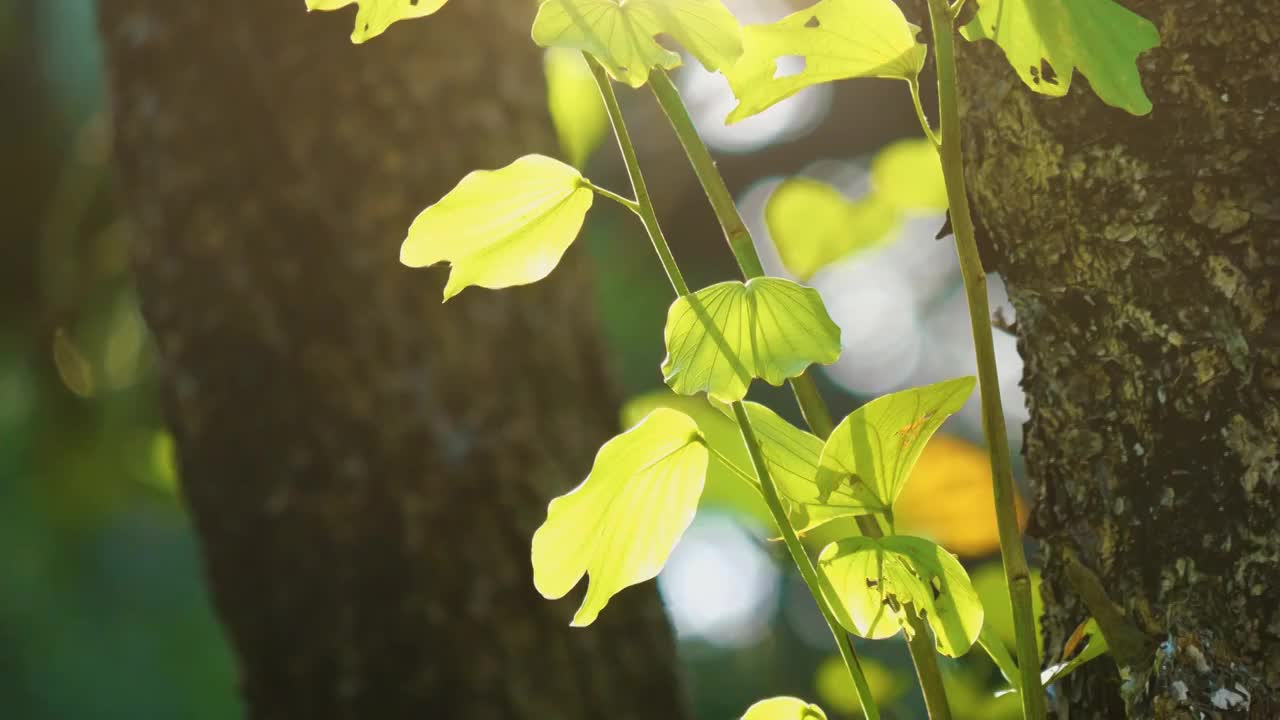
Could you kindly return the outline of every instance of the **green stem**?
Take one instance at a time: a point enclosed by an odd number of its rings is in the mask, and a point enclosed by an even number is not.
[[[656,69],[650,75],[650,85],[686,153],[722,227],[734,256],[744,277],[750,279],[764,275],[763,268],[752,238],[722,177],[710,152],[698,133],[676,88],[664,70]],[[909,616],[913,632],[909,644],[927,706],[932,720],[947,720],[951,717],[936,658],[932,637],[924,623],[911,612]],[[811,377],[807,373],[789,381],[806,422],[814,434],[825,440],[833,430],[831,416]],[[859,516],[857,520],[861,533],[876,539],[883,535],[875,519],[869,516]]]
[[[878,709],[852,646],[848,633],[843,630],[821,589],[821,582],[815,567],[790,521],[769,470],[758,439],[754,431],[744,405],[740,401],[731,404],[753,465],[759,479],[762,493],[775,522],[779,527],[788,550],[803,579],[828,625],[853,680],[857,694],[865,715],[870,720],[878,720],[880,716]]]
[[[714,160],[698,134],[678,91],[665,71],[659,68],[650,73],[649,83],[663,110],[671,122],[700,182],[704,188],[735,258],[747,279],[763,276],[764,271],[751,236],[721,175]]]
[[[690,290],[681,273],[663,233],[643,175],[640,168],[637,155],[610,80],[605,69],[589,53],[583,52],[584,56],[592,72],[611,121],[636,198],[637,211],[673,288],[679,296],[689,295]]]
[[[959,259],[967,296],[978,367],[984,431],[991,458],[996,513],[1003,564],[1011,596],[1024,718],[1028,720],[1040,720],[1045,717],[1045,700],[1039,677],[1040,664],[1032,604],[1030,576],[1024,552],[1016,509],[1016,491],[1012,475],[1010,453],[1000,393],[987,292],[986,276],[978,252],[964,175],[952,10],[945,0],[929,0],[939,86],[940,127],[942,141],[940,153]]]
[[[816,572],[786,514],[744,407],[739,401],[733,407],[751,457],[759,486],[776,521],[783,533],[789,550],[833,634],[854,686],[864,713],[869,720],[879,720],[880,714],[849,637],[837,622],[816,581]],[[613,126],[636,197],[637,210],[676,294],[680,296],[688,295],[689,291],[659,224],[656,212],[640,169],[637,155],[610,80],[604,68],[588,53],[584,54],[595,79]],[[745,240],[755,253],[748,233]]]
[[[640,204],[635,201],[595,184],[585,177],[581,179],[581,184],[601,196],[614,201],[637,215],[641,214]]]
[[[926,135],[936,148],[940,147],[941,141],[939,137],[932,127],[927,117],[924,112],[920,97],[918,80],[913,77],[909,82],[909,87],[915,111],[919,122]]]

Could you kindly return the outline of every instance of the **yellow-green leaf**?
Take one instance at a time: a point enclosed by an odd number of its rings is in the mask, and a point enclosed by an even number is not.
[[[412,225],[401,249],[401,262],[410,267],[423,267],[447,260],[452,266],[444,294],[445,301],[471,285],[494,289],[527,284],[543,279],[554,269],[579,232],[595,195],[575,168],[545,156],[528,155],[497,171],[473,171],[440,201],[423,211]]]
[[[940,653],[954,658],[966,653],[976,640],[983,624],[983,608],[965,570],[956,558],[939,546],[925,539],[899,535],[880,538],[854,537],[827,546],[820,555],[819,570],[829,581],[821,585],[844,628],[861,637],[876,639],[890,637],[907,626],[905,604],[910,603],[932,629]]]
[[[306,0],[307,9],[326,11],[339,9],[355,3],[359,4],[355,24],[355,29],[351,37],[353,43],[362,43],[383,33],[396,21],[423,17],[433,14],[446,4],[447,0]]]
[[[704,483],[709,455],[693,420],[677,411],[659,408],[633,428],[609,441],[601,448],[586,480],[571,492],[550,502],[546,522],[536,531],[532,543],[532,561],[535,587],[548,600],[563,597],[589,573],[588,591],[571,625],[589,626],[616,592],[656,576],[693,518]]]
[[[652,68],[673,69],[681,64],[681,56],[657,43],[656,36],[664,34],[674,38],[711,72],[731,65],[742,52],[741,30],[736,20],[719,0],[544,0],[533,25],[533,38],[540,46],[570,48],[587,51],[599,60],[613,78],[636,88],[644,85]]]
[[[1076,68],[1086,77],[1097,95],[1106,103],[1137,115],[1145,115],[1151,111],[1152,105],[1143,88],[1136,61],[1140,54],[1160,44],[1159,32],[1151,22],[1111,0],[983,0],[974,19],[961,30],[970,41],[992,40],[1000,46],[1014,69],[1028,87],[1039,93],[1060,97],[1068,92]]]
[[[891,510],[927,442],[949,416],[960,409],[972,392],[977,380],[972,377],[964,377],[889,394],[869,402],[841,421],[824,445],[817,477],[820,503],[853,511],[887,511]]]
[[[766,203],[765,216],[770,235],[787,270],[802,280],[806,280],[823,267],[854,253],[878,246],[888,239],[899,224],[899,218],[893,207],[875,193],[858,200],[849,200],[831,185],[809,178],[797,177],[785,181],[774,190]]]
[[[558,135],[560,145],[570,164],[582,170],[588,158],[601,142],[608,131],[609,121],[590,69],[580,52],[562,48],[548,48],[544,55],[544,65],[548,94],[548,108]]]
[[[871,163],[871,177],[875,192],[885,203],[902,212],[941,212],[947,209],[948,202],[939,154],[931,141],[925,138],[914,138],[893,142],[878,152]]]
[[[826,720],[827,716],[818,706],[810,704],[798,698],[782,696],[760,701],[751,706],[743,716],[741,720]]]
[[[824,0],[771,24],[746,26],[742,31],[744,52],[737,63],[723,71],[740,103],[725,121],[731,124],[756,114],[810,85],[858,77],[882,77],[912,80],[918,75],[925,61],[926,47],[915,40],[919,28],[907,22],[899,7],[891,0]],[[779,76],[778,58],[797,55],[805,60],[804,69],[797,73]]]
[[[712,406],[704,396],[678,396],[665,388],[629,399],[624,405],[621,412],[623,427],[632,427],[655,409],[665,407],[684,413],[695,421],[707,445],[713,450],[709,462],[706,482],[700,506],[727,509],[750,517],[776,534],[771,513],[764,501],[740,430],[730,415]],[[817,454],[815,450],[812,463],[816,469]],[[756,426],[757,434],[761,434],[761,428]],[[766,447],[766,459],[771,451]],[[816,450],[821,450],[821,440]]]
[[[677,299],[670,308],[665,330],[667,356],[662,366],[666,382],[676,393],[690,395],[705,391],[713,399],[725,402],[741,401],[754,377],[776,386],[804,372],[811,363],[830,364],[840,355],[840,330],[830,318],[817,291],[780,278],[756,278],[746,282],[723,282]]]

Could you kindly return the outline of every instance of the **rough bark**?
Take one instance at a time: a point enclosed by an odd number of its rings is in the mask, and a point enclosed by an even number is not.
[[[1097,663],[1070,679],[1057,701],[1060,717],[1186,718],[1280,716],[1280,513],[1280,122],[1280,4],[1268,1],[1124,0],[1123,4],[1157,23],[1164,45],[1142,56],[1139,66],[1156,110],[1141,119],[1102,104],[1079,75],[1068,98],[1056,101],[1027,91],[991,43],[964,47],[962,69],[968,171],[975,208],[985,225],[995,269],[1003,275],[1015,307],[1031,414],[1024,447],[1037,505],[1032,530],[1043,547],[1046,651],[1052,658],[1089,611],[1068,573],[1072,558],[1099,576],[1108,595],[1149,639],[1126,661]]]
[[[475,289],[441,307],[442,271],[408,271],[397,264],[398,244],[411,218],[473,168],[498,167],[527,152],[550,149],[539,55],[527,38],[533,5],[525,0],[453,3],[430,20],[402,24],[363,47],[349,44],[351,14],[305,14],[301,0],[263,0],[235,3],[103,0],[101,22],[110,68],[122,183],[137,228],[136,268],[145,314],[159,346],[166,404],[180,451],[184,493],[201,536],[214,598],[242,664],[243,693],[253,718],[682,718],[671,637],[651,586],[625,592],[592,629],[570,630],[572,600],[548,604],[531,586],[527,544],[551,497],[582,479],[597,448],[616,428],[615,397],[601,358],[583,259],[574,253],[546,283],[499,293]]]

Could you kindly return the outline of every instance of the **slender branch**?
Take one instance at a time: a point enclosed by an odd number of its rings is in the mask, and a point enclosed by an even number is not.
[[[597,185],[586,178],[582,178],[581,184],[590,189],[600,196],[610,199],[636,214],[640,216],[641,212],[639,203],[607,189]]]
[[[681,273],[663,233],[645,181],[639,165],[638,158],[613,87],[605,69],[589,53],[583,52],[584,56],[591,70],[611,121],[627,170],[636,197],[637,211],[673,288],[679,296],[689,295],[690,290]]]
[[[950,5],[949,12],[953,21],[958,18],[965,4],[966,0],[956,0]]]
[[[782,531],[788,547],[832,633],[853,683],[865,716],[870,720],[879,720],[880,714],[849,637],[839,624],[820,590],[815,569],[789,520],[763,457],[763,453],[741,401],[733,404],[736,418],[751,456],[759,487],[774,518]],[[659,224],[656,212],[640,169],[637,155],[610,80],[604,68],[589,54],[583,53],[593,74],[611,120],[636,196],[637,210],[665,269],[674,291],[680,296],[689,295],[689,289],[682,276]],[[732,462],[726,462],[733,470],[738,470]],[[750,245],[750,235],[745,238]]]
[[[1028,720],[1040,720],[1045,717],[1045,700],[1039,677],[1040,664],[1032,606],[1030,576],[1023,547],[1016,509],[1016,491],[1012,475],[1010,453],[1000,393],[987,293],[986,278],[977,247],[964,175],[954,42],[953,16],[946,0],[929,0],[939,87],[940,128],[942,141],[940,153],[959,259],[967,296],[979,375],[984,431],[991,458],[994,493],[1001,552],[1012,603],[1024,717]]]
[[[649,83],[662,108],[670,120],[701,184],[706,192],[737,262],[748,279],[763,276],[764,271],[751,236],[713,159],[697,132],[677,89],[665,71],[659,68],[650,73]]]
[[[910,92],[917,117],[923,131],[936,148],[940,148],[941,144],[941,139],[931,125],[923,109],[920,96],[918,79],[912,78],[909,82]]]
[[[650,75],[650,84],[659,103],[674,129],[709,199],[743,275],[748,279],[763,276],[763,268],[752,238],[722,177],[711,154],[698,133],[676,88],[664,70],[656,69]],[[921,685],[932,720],[947,720],[951,717],[934,651],[932,638],[927,626],[913,613],[907,613],[913,634],[908,641]],[[807,373],[789,381],[806,422],[814,434],[825,440],[833,430],[831,416],[811,377]],[[869,516],[858,516],[857,521],[860,531],[868,537],[877,538],[883,534],[876,520]]]
[[[804,581],[811,593],[832,634],[854,682],[856,692],[866,717],[870,720],[878,720],[880,716],[876,703],[863,674],[849,637],[840,624],[821,589],[821,582],[817,571],[790,521],[769,470],[758,439],[754,432],[750,419],[742,402],[734,402],[732,407],[753,465],[760,480],[761,490],[775,522],[779,527],[788,550]]]

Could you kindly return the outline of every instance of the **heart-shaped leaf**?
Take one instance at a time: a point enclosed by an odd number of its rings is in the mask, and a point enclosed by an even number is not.
[[[802,280],[807,280],[823,267],[852,254],[879,246],[888,239],[899,225],[899,217],[894,208],[875,193],[856,200],[849,200],[835,188],[825,183],[805,177],[796,177],[783,182],[773,192],[766,203],[765,216],[770,235],[787,270]]]
[[[411,267],[425,267],[445,260],[453,266],[443,295],[446,301],[466,287],[474,285],[493,289],[528,284],[543,279],[554,269],[579,232],[595,195],[574,167],[541,155],[528,155],[497,171],[473,171],[440,201],[423,211],[412,225],[401,249],[401,262]]]
[[[974,377],[963,377],[927,386],[892,393],[873,400],[849,415],[838,425],[824,445],[817,477],[820,504],[855,510],[885,512],[891,509],[929,439],[948,417],[962,407],[977,382]]]
[[[932,627],[939,653],[955,658],[966,653],[976,640],[983,624],[983,608],[964,568],[954,556],[930,541],[907,536],[891,536],[882,538],[854,537],[827,546],[820,555],[819,569],[829,582],[823,582],[823,590],[845,629],[861,637],[876,639],[890,637],[907,626],[907,603]]]
[[[704,392],[717,401],[734,402],[743,399],[753,378],[760,378],[776,386],[803,373],[811,363],[830,364],[840,356],[840,330],[831,319],[817,291],[780,278],[756,278],[746,282],[723,282],[677,299],[669,311],[665,331],[667,355],[662,367],[667,384],[677,393],[688,395]]]
[[[826,720],[827,716],[818,706],[810,704],[798,698],[782,696],[760,701],[751,706],[740,720]]]
[[[723,71],[739,103],[725,121],[731,124],[759,113],[804,88],[816,84],[859,77],[882,77],[914,80],[925,62],[926,47],[914,40],[920,28],[907,22],[899,7],[891,0],[823,0],[772,24],[746,26],[742,32],[744,51],[737,63]],[[799,55],[805,62],[803,70],[787,75],[779,73],[778,58]]]
[[[693,518],[704,485],[709,455],[694,420],[679,412],[660,407],[634,428],[610,440],[601,448],[586,480],[571,492],[550,502],[547,519],[532,538],[532,559],[535,587],[547,599],[563,598],[586,574],[590,574],[587,593],[571,624],[578,627],[591,624],[613,595],[625,588],[655,577]]]
[[[733,64],[742,52],[741,30],[735,18],[719,0],[544,0],[533,25],[533,40],[543,47],[564,47],[587,51],[597,58],[614,79],[635,87],[643,86],[653,68],[673,69],[681,64],[681,56],[659,44],[655,38],[662,34],[671,36],[700,61],[708,71],[715,71]]]
[[[1102,101],[1136,115],[1145,115],[1151,111],[1152,105],[1143,88],[1136,61],[1140,54],[1160,44],[1159,32],[1151,22],[1111,0],[983,0],[974,19],[962,29],[963,36],[972,41],[987,39],[997,43],[1026,85],[1036,92],[1052,96],[1065,96],[1070,87],[1074,70],[1079,69]]]
[[[359,4],[355,24],[355,29],[351,37],[353,43],[362,43],[381,34],[396,21],[423,17],[433,14],[446,4],[447,0],[306,0],[307,9],[326,11],[339,9],[355,3]]]

